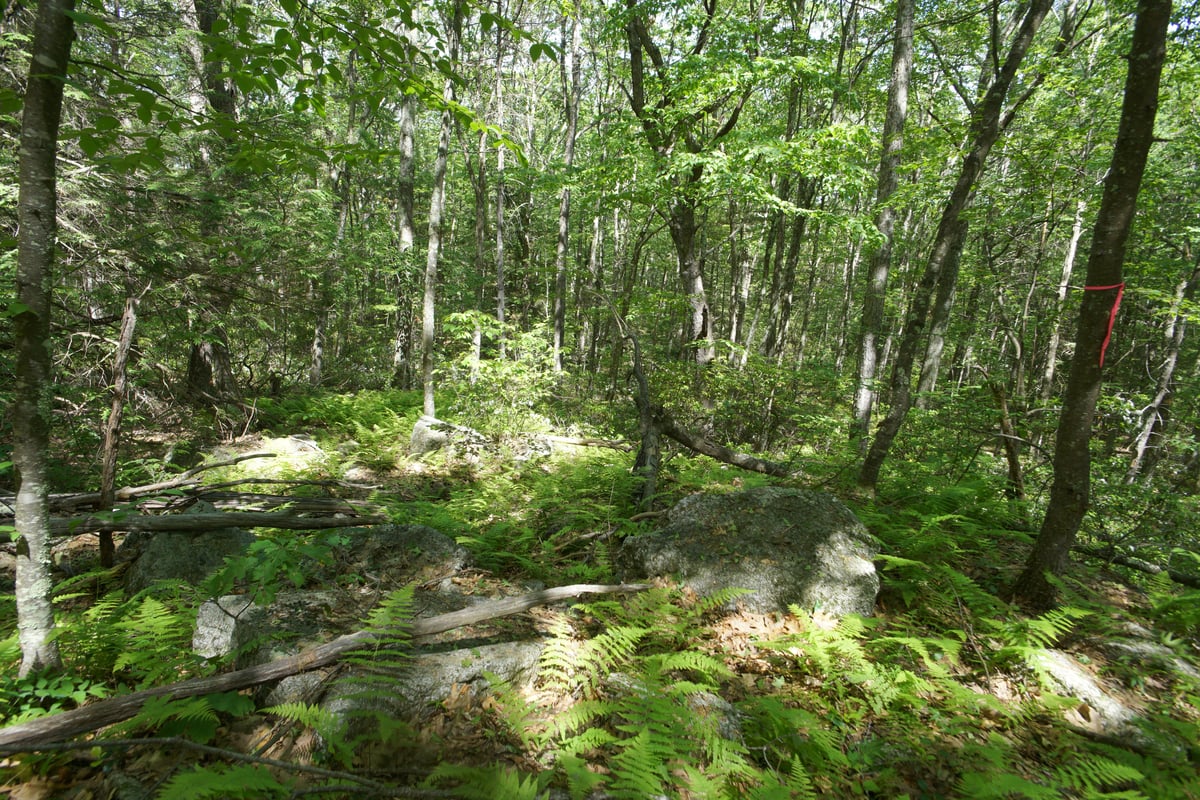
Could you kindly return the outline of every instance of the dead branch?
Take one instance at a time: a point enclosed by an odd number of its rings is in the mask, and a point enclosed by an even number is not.
[[[254,452],[199,465],[165,481],[134,487],[126,487],[116,490],[114,497],[117,502],[127,502],[139,497],[173,489],[193,486],[199,483],[194,478],[198,473],[216,468],[234,465],[243,461],[259,458],[274,458],[277,454],[269,452]],[[82,507],[98,505],[101,499],[99,492],[53,495],[49,499],[50,510],[71,510]],[[0,503],[12,504],[14,497],[0,497]]]
[[[335,514],[367,514],[381,511],[379,506],[365,501],[351,500],[333,497],[299,497],[261,493],[209,491],[207,486],[182,498],[169,497],[148,499],[138,503],[137,508],[144,513],[172,510],[193,502],[198,498],[219,511],[268,511],[285,510],[293,514],[312,513]]]
[[[135,716],[145,703],[154,698],[180,699],[216,693],[240,690],[332,664],[351,651],[378,640],[379,636],[372,631],[364,630],[343,636],[295,655],[226,674],[188,680],[104,700],[69,711],[6,727],[0,729],[0,748],[7,752],[19,752],[26,748],[33,750],[39,744],[57,741],[105,727]],[[514,597],[502,598],[431,618],[412,621],[408,633],[415,639],[498,618],[512,615],[537,607],[589,594],[630,593],[650,588],[647,584],[584,585],[556,587]]]
[[[691,449],[705,455],[748,471],[784,478],[792,477],[793,473],[785,466],[746,454],[734,451],[722,445],[710,441],[683,429],[677,424],[666,410],[657,406],[654,410],[656,424],[664,434]]]
[[[531,434],[551,442],[576,446],[608,448],[630,453],[637,446],[631,442],[620,440],[614,440],[586,437],[581,438],[542,434]]]
[[[67,518],[55,517],[50,519],[51,536],[64,536],[103,531],[191,532],[233,527],[266,527],[293,530],[312,530],[380,524],[387,522],[385,517],[372,516],[306,517],[294,513],[272,512],[218,512],[214,511],[160,516],[131,515],[97,516]]]
[[[1200,576],[1186,573],[1130,556],[1115,553],[1112,549],[1093,545],[1077,545],[1072,550],[1089,557],[1103,560],[1133,569],[1147,574],[1156,575],[1165,573],[1175,582],[1193,588],[1200,589]]]

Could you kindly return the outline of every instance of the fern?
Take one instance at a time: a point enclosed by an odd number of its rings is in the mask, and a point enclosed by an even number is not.
[[[189,771],[177,774],[164,785],[158,796],[158,800],[205,800],[209,798],[244,798],[283,797],[291,794],[292,788],[282,783],[263,767],[256,765],[236,765],[230,766],[219,765],[204,767],[195,767]]]
[[[1144,779],[1144,775],[1133,767],[1121,764],[1097,754],[1084,754],[1071,764],[1060,767],[1055,771],[1055,782],[1085,794],[1096,794],[1105,787],[1121,784],[1139,783]]]
[[[240,716],[251,712],[255,708],[252,699],[237,693],[223,693],[204,696],[178,699],[163,696],[150,698],[134,717],[114,727],[111,731],[119,736],[132,731],[150,729],[160,736],[181,736],[201,743],[209,741],[215,736],[220,720],[218,714],[225,713]]]
[[[351,765],[358,745],[390,740],[408,731],[408,726],[391,718],[382,709],[389,708],[396,694],[403,690],[399,682],[411,663],[410,649],[411,645],[410,625],[414,586],[408,585],[388,595],[368,615],[365,630],[371,634],[362,645],[344,655],[342,662],[356,669],[341,675],[335,683],[335,690],[345,701],[345,716],[313,714],[313,710],[305,706],[283,707],[297,715],[296,721],[309,726],[321,737],[326,755],[337,763]]]
[[[525,774],[511,768],[502,766],[472,767],[442,764],[435,769],[426,782],[430,787],[448,785],[453,788],[453,796],[465,800],[538,800],[542,795],[542,781],[539,777]]]
[[[960,779],[956,788],[961,795],[979,800],[1009,800],[1014,797],[1032,800],[1057,800],[1061,795],[1057,789],[1037,784],[1016,774],[987,771],[967,773]]]

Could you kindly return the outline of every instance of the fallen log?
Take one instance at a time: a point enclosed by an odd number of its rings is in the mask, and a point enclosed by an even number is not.
[[[185,497],[172,497],[150,498],[138,503],[137,509],[144,512],[170,511],[198,499],[220,511],[243,511],[258,512],[283,510],[293,514],[311,513],[328,514],[368,514],[382,510],[378,505],[364,501],[350,500],[332,497],[300,497],[262,493],[211,491],[205,486],[201,491],[191,492]]]
[[[380,524],[388,521],[385,517],[371,516],[305,517],[293,513],[273,512],[221,512],[214,511],[160,516],[130,515],[97,515],[69,518],[54,517],[49,520],[51,536],[69,536],[102,531],[191,532],[233,527],[266,527],[293,530],[310,530]]]
[[[162,697],[177,699],[240,690],[332,664],[349,652],[379,639],[379,634],[366,630],[348,634],[295,655],[222,675],[193,679],[96,702],[79,708],[0,729],[0,752],[9,753],[37,750],[37,745],[61,740],[99,729],[133,717],[150,699]],[[646,584],[591,585],[584,584],[557,587],[514,597],[498,599],[435,617],[411,621],[408,634],[415,639],[522,612],[537,607],[589,594],[628,593],[650,588]]]
[[[552,443],[575,446],[608,448],[625,452],[631,452],[637,447],[633,442],[589,437],[573,437],[545,434],[529,434],[529,436],[541,438]]]
[[[782,465],[747,454],[734,451],[722,445],[710,441],[681,428],[663,407],[655,407],[655,423],[663,434],[697,452],[745,470],[784,478],[793,477],[792,471]]]
[[[1103,560],[1133,569],[1148,574],[1155,575],[1165,573],[1175,582],[1193,588],[1200,589],[1200,576],[1183,572],[1167,567],[1163,567],[1136,557],[1114,553],[1110,548],[1091,545],[1077,545],[1072,549],[1086,556]]]

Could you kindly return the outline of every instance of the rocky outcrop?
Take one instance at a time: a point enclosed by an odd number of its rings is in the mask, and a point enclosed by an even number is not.
[[[482,451],[488,448],[490,443],[487,437],[471,428],[451,423],[428,416],[421,416],[414,426],[409,449],[410,454],[416,456],[439,450],[446,450],[460,456],[475,457]]]
[[[243,555],[255,539],[255,535],[238,527],[199,532],[135,532],[126,537],[118,551],[118,561],[132,561],[125,580],[127,592],[131,595],[148,588],[158,581],[180,580],[194,585],[199,584],[223,565],[227,557]]]
[[[790,605],[834,615],[871,615],[880,583],[872,561],[878,549],[874,539],[848,508],[833,496],[812,490],[765,487],[729,494],[694,495],[681,501],[668,514],[669,525],[659,531],[626,539],[616,560],[626,579],[669,576],[702,595],[733,587],[751,590],[737,601],[754,612],[786,611]]]

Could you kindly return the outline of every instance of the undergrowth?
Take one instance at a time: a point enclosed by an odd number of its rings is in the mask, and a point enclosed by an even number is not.
[[[700,598],[668,585],[628,596],[598,599],[544,615],[546,644],[533,688],[496,680],[475,721],[512,749],[503,760],[442,761],[414,791],[493,799],[542,798],[553,788],[579,799],[596,793],[615,798],[1122,798],[1126,800],[1186,800],[1200,797],[1200,683],[1182,669],[1108,657],[1098,645],[1133,623],[1156,626],[1159,645],[1180,659],[1194,658],[1200,596],[1157,576],[1128,591],[1137,601],[1119,607],[1103,591],[1112,575],[1080,569],[1062,579],[1063,606],[1031,619],[1003,599],[1029,545],[1028,506],[1006,499],[999,474],[946,483],[947,463],[932,463],[896,495],[858,504],[854,510],[884,545],[877,563],[883,584],[875,617],[833,619],[794,607],[788,615],[730,613],[737,590]],[[374,497],[397,522],[429,524],[468,547],[489,577],[559,583],[613,581],[613,555],[622,537],[655,524],[634,521],[636,487],[626,452],[590,448],[567,457],[490,460],[470,464],[436,455]],[[13,669],[0,682],[0,722],[7,724],[218,668],[189,654],[196,604],[210,595],[252,590],[259,601],[328,573],[338,534],[267,536],[198,591],[174,584],[129,597],[92,572],[67,581],[57,591],[66,674],[17,680]],[[285,768],[210,758],[164,778],[160,798],[285,797],[301,792],[365,794],[409,791],[412,777],[368,772],[364,752],[404,752],[414,734],[387,709],[409,667],[411,591],[386,595],[367,622],[371,643],[350,656],[354,678],[334,686],[340,705],[292,703],[264,709],[282,736],[316,742],[311,759],[330,774],[301,783]],[[353,436],[359,448],[345,458],[383,471],[398,466],[420,399],[410,393],[380,392],[263,402],[258,410],[280,433],[306,430],[329,445]],[[256,712],[248,696],[234,694],[153,702],[106,736],[165,735],[212,743],[227,722]],[[1064,698],[1044,659],[1059,650],[1142,704],[1142,721],[1121,740],[1067,724],[1092,712],[1079,698]],[[662,481],[665,503],[696,491],[728,491],[769,482],[702,460],[668,454]],[[807,424],[794,407],[786,419],[771,410],[743,423],[747,440]],[[0,651],[5,666],[18,663],[15,633],[9,623]],[[1200,557],[1180,545],[1174,564],[1195,571]],[[537,425],[537,417],[520,411],[508,423]],[[505,377],[482,371],[480,392]],[[28,760],[21,769],[53,769],[55,762]],[[713,416],[749,413],[732,402]],[[455,401],[478,399],[464,388]]]

